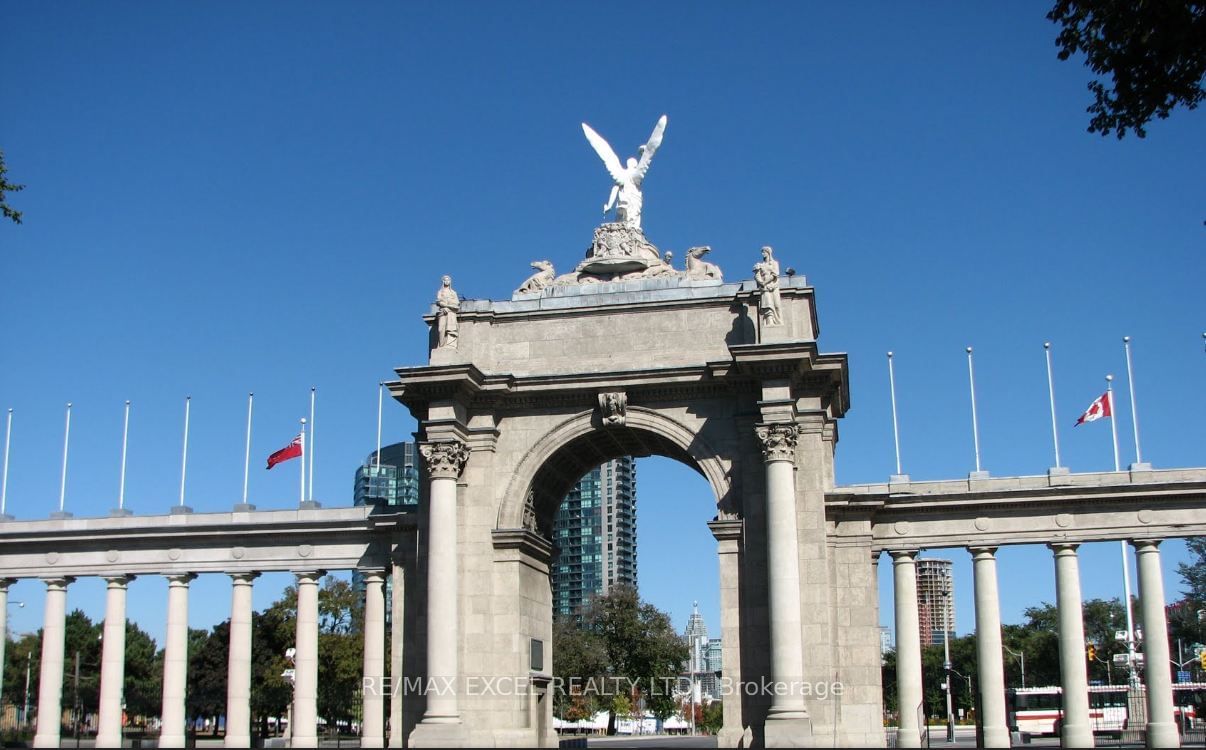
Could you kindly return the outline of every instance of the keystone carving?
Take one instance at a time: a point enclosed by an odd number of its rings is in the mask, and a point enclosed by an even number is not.
[[[776,423],[757,426],[756,431],[758,438],[762,443],[764,455],[767,461],[790,461],[794,459],[798,436],[798,426],[794,424]]]
[[[605,426],[623,426],[626,422],[626,412],[627,398],[625,392],[605,392],[598,394],[598,398],[602,421]]]
[[[420,445],[420,451],[426,462],[429,475],[434,479],[445,478],[457,479],[468,458],[470,451],[465,443],[458,441],[444,441],[442,442],[424,443]]]

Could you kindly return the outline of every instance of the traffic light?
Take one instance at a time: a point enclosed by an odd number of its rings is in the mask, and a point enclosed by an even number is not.
[[[1206,670],[1206,649],[1203,649],[1199,655],[1199,662],[1202,669]]]
[[[1094,661],[1096,657],[1096,649],[1095,645],[1091,644],[1087,644],[1086,649],[1086,656],[1088,661]],[[1206,660],[1202,663],[1206,666]]]

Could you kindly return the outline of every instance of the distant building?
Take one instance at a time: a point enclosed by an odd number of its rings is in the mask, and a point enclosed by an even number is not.
[[[948,633],[954,633],[954,613],[953,564],[950,560],[919,558],[916,562],[917,592],[921,646],[940,645],[944,643]]]
[[[402,511],[417,511],[419,500],[419,467],[416,445],[411,442],[403,442],[381,447],[379,462],[376,450],[371,452],[354,474],[353,506],[371,505],[392,508]],[[392,585],[391,578],[387,577],[385,587],[387,624],[391,616]],[[352,588],[359,594],[363,595],[363,580],[359,571],[352,571]]]
[[[894,648],[892,633],[891,629],[887,626],[879,626],[880,636],[881,655],[892,651]]]
[[[607,593],[613,587],[621,585],[637,588],[636,478],[635,461],[629,456],[607,462],[585,475],[566,496],[555,516],[553,541],[555,549],[552,575],[554,613],[558,616],[575,616],[592,595]]]
[[[709,638],[704,620],[698,609],[698,602],[696,601],[684,632],[689,651],[688,661],[684,666],[685,677],[698,684],[695,698],[698,702],[705,696],[713,699],[718,698],[718,680],[722,667],[722,640],[718,638]]]
[[[377,451],[370,452],[363,465],[356,470],[354,484],[354,505],[417,506],[419,499],[419,468],[416,445],[410,442],[403,442],[382,447],[380,451],[380,461],[377,460]]]

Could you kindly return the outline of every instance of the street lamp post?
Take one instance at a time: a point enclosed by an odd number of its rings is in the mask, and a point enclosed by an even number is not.
[[[1020,650],[1016,652],[1009,648],[1009,647],[1002,644],[1002,648],[1007,652],[1012,655],[1019,658],[1020,662],[1021,678],[1021,686],[1024,690],[1026,686],[1025,671],[1024,650]]]
[[[954,718],[951,680],[952,664],[950,656],[950,647],[949,643],[952,631],[951,624],[947,616],[950,611],[950,583],[948,579],[944,579],[941,593],[944,599],[944,606],[942,615],[943,627],[945,684],[947,723],[947,743],[953,743],[955,738]]]

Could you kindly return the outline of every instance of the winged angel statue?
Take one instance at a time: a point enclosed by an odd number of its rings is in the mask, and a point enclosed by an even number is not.
[[[642,196],[641,184],[649,168],[654,154],[661,143],[668,118],[664,114],[658,121],[647,143],[638,148],[639,158],[628,158],[626,166],[622,166],[618,157],[608,143],[586,123],[581,123],[585,136],[602,160],[614,182],[609,198],[603,209],[604,215],[615,206],[617,220],[626,226],[635,229],[641,229]]]

